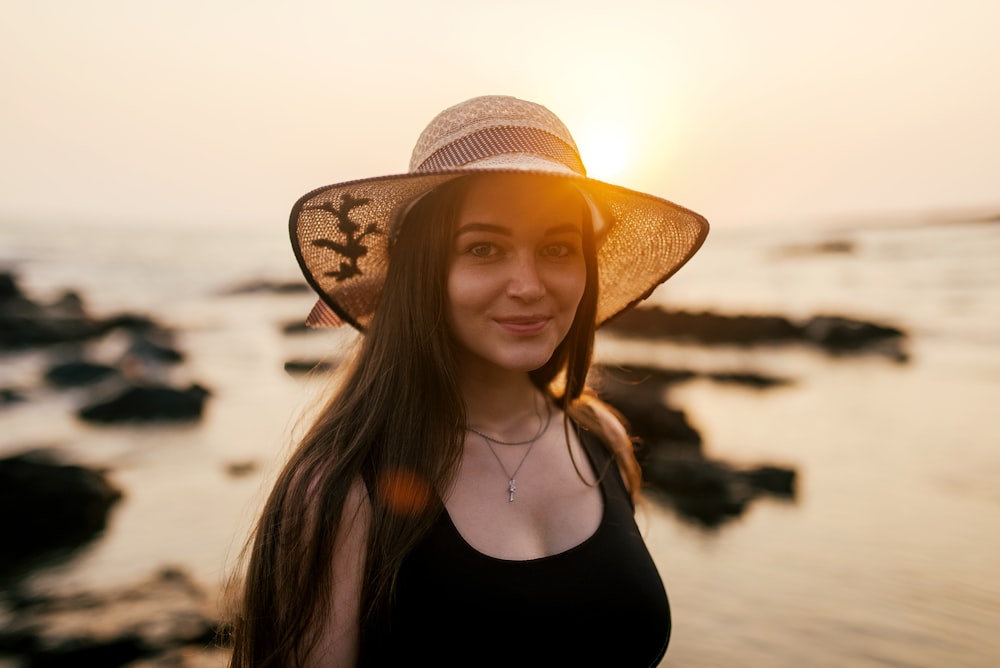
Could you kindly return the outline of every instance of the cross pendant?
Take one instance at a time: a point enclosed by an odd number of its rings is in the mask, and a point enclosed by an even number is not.
[[[514,502],[514,496],[516,489],[515,481],[512,477],[509,481],[508,491],[509,495],[508,502]]]

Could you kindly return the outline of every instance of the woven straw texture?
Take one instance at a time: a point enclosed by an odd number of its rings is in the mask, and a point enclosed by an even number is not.
[[[410,172],[418,171],[426,160],[436,152],[467,137],[492,130],[517,128],[538,130],[558,139],[571,150],[579,163],[578,149],[568,129],[551,111],[540,105],[506,96],[484,96],[455,105],[439,113],[425,129],[417,141],[412,154],[409,168]]]

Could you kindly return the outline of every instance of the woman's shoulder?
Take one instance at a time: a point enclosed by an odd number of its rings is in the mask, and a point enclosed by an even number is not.
[[[578,424],[585,429],[594,431],[606,441],[613,451],[617,451],[623,447],[631,448],[632,442],[627,430],[623,416],[610,405],[603,401],[595,394],[588,392],[581,396],[578,402],[578,408],[573,416]]]
[[[596,419],[600,426],[601,430],[608,440],[618,444],[631,444],[631,440],[629,436],[621,416],[617,411],[607,404],[599,400],[594,400],[590,405]]]
[[[575,413],[576,422],[584,429],[594,432],[615,458],[624,483],[634,502],[638,499],[638,492],[641,485],[641,471],[635,455],[634,444],[629,434],[625,420],[621,414],[613,407],[600,399],[594,393],[585,393],[578,404],[579,408]]]

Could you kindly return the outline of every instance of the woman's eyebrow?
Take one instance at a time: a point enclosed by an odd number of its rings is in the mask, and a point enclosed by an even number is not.
[[[512,236],[512,231],[508,228],[502,225],[487,223],[470,222],[463,225],[456,230],[455,237],[465,233],[476,232],[484,232],[508,236]],[[577,225],[570,223],[558,224],[548,228],[544,232],[544,236],[552,236],[569,233],[583,234],[581,228]]]
[[[456,237],[473,232],[487,232],[491,234],[498,234],[507,237],[513,236],[513,232],[509,228],[491,223],[467,223],[454,231]],[[571,223],[561,223],[563,224],[553,226],[545,230],[544,234],[548,237],[557,236],[561,234],[584,234],[579,225],[575,225]]]
[[[568,223],[553,226],[545,230],[545,235],[548,236],[570,233],[582,234],[582,231],[579,225]]]
[[[470,232],[486,232],[508,236],[512,235],[511,230],[498,224],[470,222],[463,225],[456,230],[455,236]]]

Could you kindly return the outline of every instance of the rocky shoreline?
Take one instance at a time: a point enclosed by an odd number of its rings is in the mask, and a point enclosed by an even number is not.
[[[591,381],[599,388],[601,396],[623,415],[637,444],[637,453],[651,497],[674,508],[681,517],[704,528],[713,529],[742,514],[750,502],[764,495],[794,501],[796,489],[796,470],[785,465],[771,462],[761,463],[749,468],[740,468],[705,454],[701,434],[689,421],[684,411],[669,403],[670,386],[698,377],[695,372],[669,371],[647,367],[612,367],[601,365],[595,367]],[[713,374],[719,382],[739,382],[755,388],[766,388],[784,385],[791,381],[747,374]]]
[[[111,512],[129,491],[116,488],[107,471],[85,468],[27,444],[23,452],[0,461],[0,504],[7,511],[0,527],[5,533],[5,546],[0,554],[0,616],[0,666],[182,666],[223,665],[226,650],[216,645],[219,615],[201,587],[180,569],[169,568],[124,591],[48,597],[19,590],[18,576],[51,557],[99,538]],[[174,333],[147,315],[121,314],[102,319],[89,315],[79,294],[70,291],[51,303],[40,303],[22,292],[13,274],[0,272],[0,354],[11,356],[34,350],[48,353],[51,361],[40,382],[57,391],[83,388],[86,401],[76,410],[77,419],[102,425],[199,421],[212,391],[198,383],[176,386],[166,382],[167,370],[183,363],[186,355],[174,345]],[[624,415],[636,437],[651,500],[671,506],[683,520],[711,530],[738,516],[756,499],[766,495],[794,501],[797,471],[783,463],[765,462],[744,469],[706,456],[699,431],[671,401],[671,387],[695,378],[742,385],[758,391],[790,385],[795,380],[739,371],[725,372],[641,367],[595,366],[593,380],[604,398]],[[641,307],[609,322],[605,331],[618,337],[658,339],[702,346],[810,346],[833,356],[877,354],[902,364],[907,360],[905,332],[889,325],[824,314],[799,323],[780,316],[683,312]],[[116,360],[100,360],[90,357],[87,347],[114,332],[125,335],[130,343]],[[18,404],[31,402],[36,386],[0,387],[0,410],[18,410]],[[233,297],[254,292],[301,294],[304,284],[257,282],[228,292]],[[287,373],[300,374],[327,362],[293,359],[286,362]],[[300,327],[285,327],[284,336],[309,336]]]
[[[216,666],[225,665],[227,652],[220,642],[220,625],[216,602],[182,570],[168,567],[131,586],[114,591],[69,593],[57,596],[32,594],[15,590],[6,593],[3,623],[0,627],[0,666],[4,655],[26,668],[53,668],[89,666],[111,667],[130,666],[134,668]]]
[[[709,312],[672,311],[655,306],[632,309],[604,325],[604,330],[623,337],[666,340],[708,346],[736,346],[745,347],[787,345],[791,344],[809,346],[833,356],[868,354],[882,355],[901,363],[909,359],[904,347],[906,334],[895,326],[836,315],[817,315],[800,322],[779,315],[743,314],[734,315]]]

